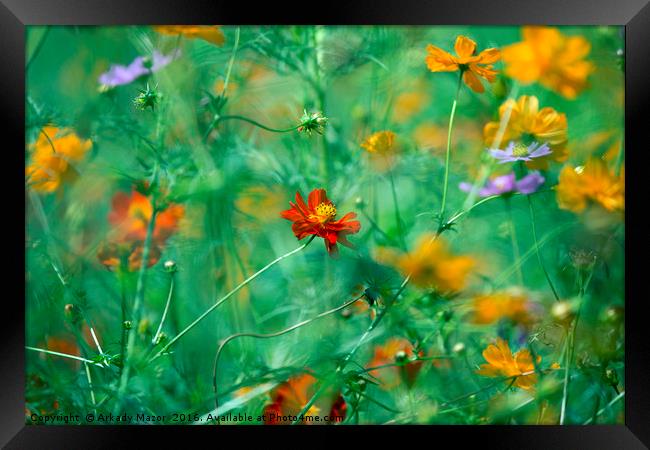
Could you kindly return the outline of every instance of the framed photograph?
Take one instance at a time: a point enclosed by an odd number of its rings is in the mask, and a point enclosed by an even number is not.
[[[650,9],[644,0],[619,3],[473,1],[466,5],[415,1],[316,5],[247,5],[158,2],[2,1],[0,39],[4,48],[2,113],[9,130],[7,192],[17,192],[22,173],[24,190],[15,208],[24,208],[24,244],[8,237],[6,284],[17,289],[5,299],[2,444],[9,448],[105,448],[166,439],[176,432],[210,433],[282,430],[302,433],[291,442],[310,442],[309,432],[421,433],[501,448],[649,448],[650,396],[646,387],[649,351],[639,265],[626,263],[642,245],[626,207],[625,178],[641,185],[646,103]],[[633,147],[632,164],[626,165],[627,147]]]

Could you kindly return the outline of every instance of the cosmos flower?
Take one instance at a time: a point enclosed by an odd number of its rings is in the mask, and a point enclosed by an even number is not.
[[[490,48],[482,51],[476,56],[476,43],[471,39],[461,35],[457,37],[454,48],[457,56],[454,56],[447,52],[437,47],[430,44],[427,47],[428,56],[425,59],[427,66],[431,72],[454,72],[459,70],[462,72],[463,80],[472,90],[478,93],[484,92],[484,88],[479,78],[480,77],[485,79],[491,83],[495,81],[497,72],[494,70],[492,65],[500,59],[500,51],[495,48]]]
[[[36,141],[32,146],[31,164],[27,166],[25,172],[30,186],[36,191],[44,193],[50,193],[55,191],[65,182],[74,179],[77,173],[72,164],[82,161],[86,154],[92,147],[91,139],[82,139],[70,129],[51,126],[44,126]]]
[[[584,59],[590,53],[590,43],[582,36],[565,36],[557,28],[537,26],[528,26],[522,28],[523,41],[502,48],[502,55],[505,66],[505,74],[525,84],[537,82],[569,99],[575,99],[580,92],[586,87],[588,75],[594,71],[594,65]]]
[[[477,263],[471,256],[456,256],[449,251],[447,243],[440,237],[436,238],[434,234],[427,233],[420,238],[414,250],[407,254],[403,255],[396,254],[388,249],[377,254],[377,259],[394,266],[405,276],[410,275],[411,282],[417,286],[424,288],[434,288],[443,293],[452,293],[460,291],[465,287],[468,276]]]
[[[505,150],[495,149],[489,150],[490,154],[501,163],[521,161],[530,161],[536,158],[546,156],[552,153],[548,145],[535,142],[527,146],[520,143],[510,142],[510,143]]]
[[[373,358],[367,365],[368,368],[378,367],[389,364],[394,364],[403,358],[405,364],[414,357],[415,353],[413,347],[409,341],[403,338],[390,338],[384,345],[375,347]],[[399,367],[398,366],[373,370],[368,373],[381,381],[381,387],[385,389],[390,389],[399,384],[400,376],[402,376],[409,387],[413,385],[423,364],[423,361],[414,361]],[[425,354],[420,350],[418,356],[422,357]]]
[[[395,140],[396,136],[394,132],[390,131],[379,131],[368,137],[360,146],[370,153],[375,153],[383,155],[391,154],[395,147]]]
[[[289,417],[296,417],[315,393],[317,381],[315,377],[308,373],[304,373],[290,378],[285,382],[281,384],[271,392],[271,403],[265,406],[263,413],[266,417],[265,424],[270,425],[291,424],[293,420]],[[314,404],[305,412],[305,416],[334,416],[338,419],[326,422],[322,420],[318,422],[306,419],[303,424],[326,423],[336,423],[345,419],[347,408],[347,404],[339,392],[330,389],[320,396]]]
[[[175,36],[181,35],[186,38],[192,39],[199,38],[221,47],[225,41],[225,37],[220,27],[211,25],[165,25],[163,26],[155,26],[153,27],[155,31],[161,34]]]
[[[625,191],[624,168],[622,168],[620,175],[616,176],[613,170],[610,170],[605,162],[597,158],[590,158],[583,167],[573,167],[568,165],[563,168],[559,176],[559,182],[556,189],[559,207],[578,213],[584,211],[589,203],[595,203],[610,212],[623,212],[625,207]]]
[[[133,271],[138,270],[142,262],[144,246],[149,222],[153,214],[153,206],[148,197],[135,190],[128,194],[120,191],[113,197],[111,210],[108,219],[113,228],[109,241],[101,246],[98,252],[98,257],[102,263],[108,267],[118,267],[126,263],[128,270]],[[179,223],[186,211],[182,205],[170,204],[165,208],[157,213],[147,265],[151,266],[158,261],[167,239],[178,230]]]
[[[568,156],[566,149],[568,128],[565,114],[560,113],[549,107],[539,108],[539,100],[534,96],[522,96],[516,101],[510,98],[504,102],[499,109],[499,120],[487,123],[483,131],[485,144],[492,148],[500,148],[505,142],[516,141],[537,142],[547,145],[553,152],[526,162],[527,167],[534,169],[547,169],[549,160],[564,162]],[[506,120],[509,113],[509,117],[501,135],[500,133],[501,122]]]
[[[487,181],[484,187],[477,192],[480,197],[487,197],[491,196],[518,192],[524,194],[530,194],[536,192],[539,187],[544,183],[545,179],[538,171],[533,171],[519,180],[516,179],[514,171],[505,175],[499,176]],[[462,182],[459,186],[462,191],[469,192],[472,190],[472,184],[467,182]]]
[[[337,242],[352,249],[352,245],[347,239],[347,235],[358,233],[361,227],[360,221],[353,220],[357,215],[353,212],[348,213],[336,221],[337,210],[335,206],[328,198],[324,189],[314,189],[309,195],[306,204],[298,191],[296,195],[296,203],[290,202],[291,208],[280,213],[282,217],[293,222],[292,227],[293,232],[299,240],[311,235],[315,235],[323,238],[328,252],[332,257],[338,253]]]
[[[537,382],[537,375],[535,372],[535,365],[530,351],[526,349],[522,349],[513,354],[507,342],[501,338],[497,338],[496,344],[489,344],[482,354],[487,363],[480,366],[476,373],[488,377],[514,377],[504,380],[504,382],[525,390],[532,390]],[[541,357],[537,355],[537,364],[541,363]]]
[[[128,66],[120,65],[112,65],[107,72],[102,73],[99,77],[98,80],[102,89],[112,88],[116,86],[129,84],[142,76],[156,72],[165,67],[180,55],[180,50],[170,55],[164,55],[154,49],[152,58],[140,56],[136,57]]]
[[[481,324],[485,325],[494,323],[504,318],[509,319],[513,322],[526,325],[532,322],[532,317],[530,313],[531,306],[526,295],[522,291],[512,291],[496,292],[491,294],[475,296],[473,300],[473,311],[472,322],[476,324]]]

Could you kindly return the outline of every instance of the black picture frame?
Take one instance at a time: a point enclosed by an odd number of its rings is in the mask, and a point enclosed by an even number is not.
[[[252,3],[199,0],[92,1],[86,0],[0,0],[0,43],[3,58],[0,64],[1,122],[5,127],[3,155],[11,161],[2,178],[5,203],[16,201],[16,210],[24,209],[24,196],[19,195],[24,164],[17,149],[24,148],[25,110],[25,25],[184,24],[207,23],[232,24],[399,24],[428,25],[465,24],[481,25],[528,24],[563,25],[625,25],[626,47],[625,136],[626,146],[632,149],[626,171],[633,188],[628,188],[626,222],[626,269],[625,426],[508,426],[362,427],[375,436],[391,435],[411,442],[413,433],[437,446],[444,442],[467,443],[500,448],[576,449],[581,448],[634,449],[650,447],[650,376],[650,340],[644,328],[643,304],[647,301],[642,289],[644,264],[628,263],[647,249],[647,227],[637,221],[644,192],[640,190],[644,164],[642,153],[648,153],[645,135],[647,122],[643,113],[649,99],[648,74],[650,70],[650,5],[647,0],[552,0],[430,1],[416,0],[384,1],[358,0],[351,2],[260,2]],[[1,340],[3,368],[1,372],[0,391],[2,418],[0,422],[0,443],[11,449],[40,448],[110,448],[135,446],[139,440],[154,449],[156,441],[170,442],[174,434],[189,443],[187,427],[97,426],[26,426],[24,411],[24,311],[25,284],[18,281],[24,276],[24,247],[11,231],[5,232],[4,250]],[[192,431],[216,445],[223,445],[223,434],[243,430],[238,427],[220,427],[216,435],[212,427],[193,427]],[[327,433],[340,443],[358,427],[328,427]],[[282,438],[285,445],[315,439],[302,427],[298,427],[300,436]],[[7,214],[6,224],[17,227],[16,236],[25,232],[24,222],[16,219],[17,214]]]

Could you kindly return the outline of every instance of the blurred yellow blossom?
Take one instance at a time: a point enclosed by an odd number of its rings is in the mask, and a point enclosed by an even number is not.
[[[608,211],[624,211],[625,195],[624,166],[618,176],[608,168],[605,162],[597,158],[590,158],[583,167],[574,167],[567,165],[561,171],[557,188],[557,198],[560,208],[569,210],[577,213],[584,211],[590,202],[595,202]]]
[[[565,36],[557,28],[538,26],[527,26],[522,29],[523,41],[507,46],[502,49],[503,60],[506,65],[505,74],[523,83],[530,83],[537,82],[569,99],[575,99],[580,92],[586,87],[588,75],[594,70],[594,65],[584,59],[590,52],[590,44],[584,36]]]

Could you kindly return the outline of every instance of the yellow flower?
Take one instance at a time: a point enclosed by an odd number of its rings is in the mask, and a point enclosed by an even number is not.
[[[566,165],[561,171],[557,188],[557,198],[560,208],[569,210],[578,213],[583,211],[590,201],[598,204],[608,211],[613,212],[624,212],[625,203],[624,166],[619,176],[609,169],[604,161],[596,158],[590,158],[582,169]]]
[[[397,97],[393,108],[393,119],[397,122],[401,123],[405,122],[414,115],[420,112],[427,102],[427,96],[423,93],[414,91],[412,92],[404,92]]]
[[[500,59],[500,51],[495,48],[489,48],[475,55],[476,49],[476,43],[472,40],[462,35],[457,37],[454,48],[457,56],[454,56],[447,52],[437,47],[430,44],[427,47],[428,56],[424,59],[430,71],[435,72],[454,72],[458,70],[462,72],[463,80],[472,90],[478,93],[484,92],[484,88],[479,78],[482,77],[491,83],[495,81],[497,72],[494,70],[492,65]]]
[[[389,251],[385,251],[379,254],[377,258],[397,267],[406,277],[410,274],[412,283],[420,287],[434,287],[442,293],[448,293],[460,291],[465,287],[468,276],[476,264],[475,260],[468,256],[455,256],[450,252],[446,243],[440,238],[434,238],[434,234],[425,234],[420,239],[416,247],[411,253],[404,255],[396,255]]]
[[[573,99],[587,86],[587,77],[594,69],[593,63],[583,60],[590,53],[590,43],[582,36],[565,36],[557,28],[534,26],[529,26],[522,29],[523,41],[503,48],[502,53],[503,60],[506,65],[505,74],[524,83],[537,82],[569,99]]]
[[[479,295],[474,298],[474,313],[472,321],[477,324],[491,324],[503,318],[508,318],[515,322],[523,324],[527,324],[531,322],[532,318],[529,313],[529,303],[527,297],[521,292],[514,292],[499,292],[488,295]]]
[[[382,155],[388,155],[395,149],[395,133],[391,131],[380,131],[373,134],[364,141],[360,146],[370,153],[376,153]]]
[[[153,27],[156,32],[167,35],[182,35],[187,38],[193,39],[198,38],[205,40],[218,46],[222,46],[225,41],[225,37],[220,27],[208,25],[190,25],[186,26],[182,25],[166,25],[164,26],[155,26]]]
[[[526,349],[522,349],[513,354],[509,347],[508,343],[502,339],[497,338],[496,344],[489,344],[482,354],[488,364],[482,364],[476,373],[488,377],[512,377],[505,380],[506,383],[520,388],[526,390],[532,390],[537,382],[537,376],[535,372],[535,365],[531,353]],[[541,357],[537,356],[537,363],[541,363]]]
[[[510,99],[506,100],[499,109],[499,121],[490,122],[486,124],[483,131],[485,144],[492,148],[502,148],[511,141],[525,140],[524,144],[529,145],[533,141],[548,144],[552,151],[549,155],[533,159],[525,164],[532,169],[547,169],[549,160],[561,162],[567,160],[568,154],[566,149],[568,128],[566,116],[550,107],[539,108],[539,102],[537,97],[523,95],[517,101]],[[500,122],[506,118],[509,110],[510,116],[500,139],[497,139],[500,127]]]
[[[42,129],[37,140],[31,147],[33,151],[30,164],[25,171],[29,183],[37,192],[50,193],[56,191],[64,181],[71,179],[77,174],[70,162],[80,162],[84,157],[87,151],[92,147],[92,142],[88,139],[82,140],[75,133],[68,129],[62,129],[52,126],[47,126]]]

